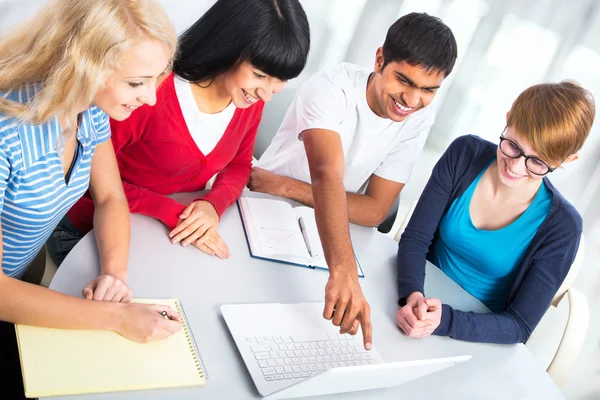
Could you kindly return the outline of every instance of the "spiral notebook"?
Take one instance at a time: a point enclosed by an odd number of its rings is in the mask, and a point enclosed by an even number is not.
[[[183,330],[163,341],[155,341],[145,344],[135,343],[112,331],[68,330],[16,325],[16,329],[26,398],[150,389],[198,386],[205,384],[207,376],[206,371],[182,306],[179,300],[171,299],[136,299],[135,302],[167,305],[178,311],[183,317]]]

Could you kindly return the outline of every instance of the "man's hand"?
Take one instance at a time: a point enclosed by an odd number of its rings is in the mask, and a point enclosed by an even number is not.
[[[92,281],[82,290],[82,294],[86,299],[91,300],[119,302],[127,303],[131,301],[132,297],[132,291],[126,284],[124,280],[115,275],[106,274],[102,274]]]
[[[363,294],[356,275],[346,274],[341,274],[335,275],[331,273],[325,289],[325,305],[323,316],[326,320],[331,320],[335,326],[340,326],[340,333],[349,333],[353,335],[357,333],[359,325],[361,326],[363,335],[364,346],[366,350],[372,349],[372,329],[370,317],[370,307]]]
[[[419,338],[423,338],[431,335],[435,329],[439,326],[441,319],[442,306],[440,299],[430,298],[425,298],[420,292],[415,292],[408,296],[406,305],[397,312],[397,324],[404,333],[410,337]]]
[[[252,191],[281,196],[283,195],[282,190],[284,179],[284,177],[258,167],[253,167],[247,187]]]
[[[229,257],[229,251],[226,245],[216,231],[219,221],[219,217],[214,207],[209,201],[199,200],[191,203],[181,214],[179,224],[168,234],[173,244],[180,243],[184,247],[191,244],[208,254],[218,255],[221,259]]]

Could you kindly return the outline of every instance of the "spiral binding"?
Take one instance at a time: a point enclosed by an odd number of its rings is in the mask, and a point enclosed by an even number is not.
[[[209,376],[202,358],[196,341],[193,334],[192,330],[190,328],[188,320],[184,309],[181,303],[178,299],[175,304],[178,312],[183,316],[183,322],[184,320],[183,328],[191,350],[193,354],[194,360],[200,375],[203,379],[208,379]]]

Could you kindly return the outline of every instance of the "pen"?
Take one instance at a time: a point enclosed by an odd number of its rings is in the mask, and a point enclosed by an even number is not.
[[[161,314],[165,319],[173,320],[176,319],[168,315],[167,311],[162,311]]]
[[[299,221],[300,228],[303,238],[305,242],[306,247],[310,257],[314,257],[313,256],[308,238],[305,225],[303,219],[303,217],[300,217],[298,221]]]

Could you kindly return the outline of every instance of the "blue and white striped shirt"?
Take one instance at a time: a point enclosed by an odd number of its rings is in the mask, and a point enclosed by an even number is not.
[[[62,130],[57,118],[40,125],[31,125],[0,113],[0,217],[2,228],[2,270],[9,276],[20,278],[59,222],[69,209],[88,189],[92,159],[96,146],[110,138],[109,117],[97,107],[92,106],[82,114],[79,128],[76,135],[79,143],[70,175],[66,181],[62,162],[57,151],[56,145]],[[22,90],[0,94],[7,99],[24,103],[31,101],[39,86],[30,85]]]

